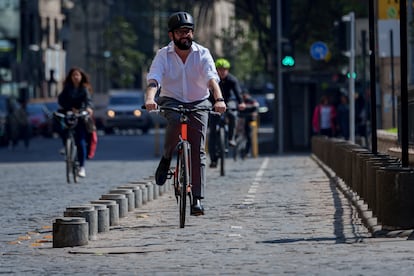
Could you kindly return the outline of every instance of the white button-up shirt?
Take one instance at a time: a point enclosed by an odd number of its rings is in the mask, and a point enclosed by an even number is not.
[[[191,51],[184,64],[175,51],[173,41],[159,50],[153,60],[146,80],[155,79],[161,87],[160,96],[164,96],[173,98],[182,102],[188,103],[203,100],[209,97],[208,81],[213,78],[219,83],[219,77],[216,70],[214,61],[208,49],[192,41]]]

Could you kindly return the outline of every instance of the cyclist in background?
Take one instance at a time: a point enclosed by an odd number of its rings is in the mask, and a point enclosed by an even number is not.
[[[63,108],[59,112],[65,113],[72,110],[75,113],[79,113],[79,111],[85,110],[89,112],[89,116],[93,116],[93,106],[91,97],[92,89],[88,77],[85,72],[78,68],[71,68],[65,79],[63,91],[58,96],[58,104]],[[87,132],[85,120],[79,120],[75,130],[76,134],[75,139],[78,151],[78,159],[80,168],[78,174],[81,177],[86,177],[85,162],[87,155]],[[65,144],[66,133],[62,133],[62,139]]]
[[[168,35],[171,40],[169,44],[158,51],[153,60],[147,78],[147,83],[145,106],[148,111],[155,110],[158,105],[176,107],[180,105],[189,108],[205,106],[211,106],[209,99],[211,89],[215,101],[214,105],[215,111],[222,113],[227,109],[218,83],[219,79],[214,62],[209,50],[193,41],[194,29],[194,24],[192,16],[186,12],[178,12],[171,15],[168,20]],[[189,115],[188,138],[191,145],[191,162],[192,166],[191,179],[194,202],[191,208],[191,215],[204,215],[204,210],[200,200],[204,198],[204,190],[206,178],[206,162],[205,143],[208,119],[208,111],[199,111]],[[163,154],[155,174],[156,183],[161,186],[166,182],[172,156],[179,139],[179,114],[172,111],[166,111],[162,113],[168,121],[166,129]],[[155,95],[160,87],[160,97],[155,102]]]
[[[244,150],[240,153],[242,154],[242,158],[244,158],[250,154],[250,151],[252,143],[252,130],[251,123],[257,120],[259,104],[257,100],[253,98],[247,90],[242,91],[242,97],[245,104],[245,109],[240,111],[239,115],[243,120],[243,126],[244,134],[246,138],[246,144]]]
[[[232,99],[236,100],[238,106],[238,110],[243,110],[245,106],[241,96],[241,88],[238,79],[233,75],[228,72],[231,66],[229,60],[222,58],[218,58],[215,63],[220,80],[219,85],[223,94],[224,102],[228,105],[230,100]],[[227,111],[226,116],[228,120],[228,137],[230,146],[236,146],[235,135],[235,131],[237,116],[237,109],[232,111]],[[220,120],[219,116],[210,116],[209,121],[209,149],[215,149],[216,147],[217,139],[215,130]],[[217,168],[217,156],[214,150],[210,150],[209,153],[211,162],[210,164],[210,168]]]

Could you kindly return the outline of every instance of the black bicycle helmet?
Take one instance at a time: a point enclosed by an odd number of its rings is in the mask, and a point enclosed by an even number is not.
[[[168,20],[168,31],[170,32],[178,28],[185,27],[187,27],[191,29],[194,29],[194,23],[193,18],[189,13],[185,12],[176,12],[171,15]]]

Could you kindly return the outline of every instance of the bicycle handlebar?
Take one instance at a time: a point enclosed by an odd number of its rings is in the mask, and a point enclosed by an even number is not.
[[[77,118],[82,117],[87,117],[89,114],[89,112],[85,110],[79,113],[75,113],[71,111],[65,112],[67,113],[62,113],[57,111],[53,112],[54,115],[61,118],[64,118],[68,116],[73,116]]]
[[[188,114],[199,111],[209,111],[210,114],[217,115],[222,115],[218,112],[214,111],[214,107],[204,106],[191,108],[187,108],[181,105],[180,105],[177,107],[165,106],[161,106],[159,105],[157,109],[149,111],[151,113],[157,113],[161,112],[165,110],[173,111],[182,114]],[[142,109],[146,109],[145,104],[144,106],[143,104]]]

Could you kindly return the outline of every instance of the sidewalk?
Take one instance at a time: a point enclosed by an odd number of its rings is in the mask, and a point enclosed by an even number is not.
[[[362,224],[357,211],[313,159],[308,155],[291,155],[287,156],[267,156],[235,162],[229,158],[226,177],[220,177],[218,170],[208,169],[208,181],[206,198],[203,202],[206,209],[205,216],[196,217],[190,216],[184,229],[178,227],[178,207],[171,191],[128,213],[128,217],[120,219],[120,226],[114,227],[108,232],[98,234],[98,239],[84,246],[69,248],[51,248],[51,244],[32,249],[30,254],[5,255],[0,262],[7,261],[7,268],[17,273],[24,271],[33,275],[56,274],[96,275],[101,274],[134,275],[260,275],[264,274],[325,275],[367,275],[390,274],[409,275],[414,251],[410,242],[405,239],[374,239]],[[2,262],[0,267],[6,268]]]

